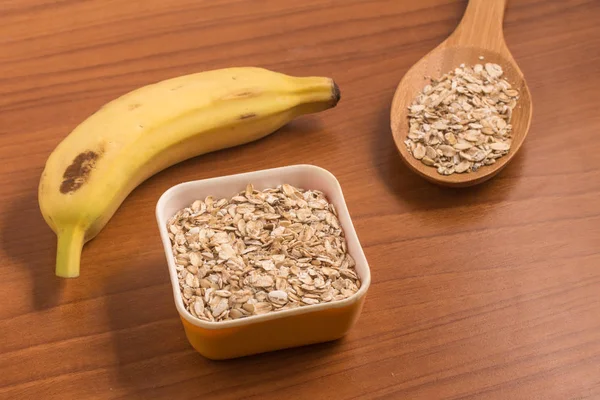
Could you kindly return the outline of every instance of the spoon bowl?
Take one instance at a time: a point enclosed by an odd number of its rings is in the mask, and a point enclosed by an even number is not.
[[[506,0],[471,0],[459,25],[452,35],[415,64],[404,76],[396,89],[391,108],[391,128],[394,140],[403,160],[415,172],[431,182],[445,186],[464,187],[484,182],[497,174],[514,158],[524,141],[529,129],[532,113],[532,103],[530,93],[523,75],[505,43],[502,32],[502,22]],[[436,168],[424,165],[421,161],[416,159],[409,153],[405,144],[409,130],[409,106],[426,85],[430,83],[430,78],[437,79],[462,64],[468,65],[483,64],[490,62],[500,65],[504,72],[503,76],[519,94],[517,104],[513,111],[511,120],[512,130],[512,143],[508,154],[498,158],[494,164],[481,167],[475,172],[447,175],[439,175]]]

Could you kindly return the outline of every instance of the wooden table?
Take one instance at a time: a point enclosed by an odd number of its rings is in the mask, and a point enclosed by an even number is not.
[[[600,119],[597,100],[600,87],[600,1],[512,0],[506,12],[505,32],[508,45],[528,79],[535,107],[530,135],[516,160],[491,182],[466,190],[449,190],[430,185],[402,165],[389,130],[389,106],[395,87],[410,66],[452,32],[467,4],[461,0],[214,1],[4,0],[0,2],[0,201],[0,399],[157,399],[218,398],[339,399],[362,398],[403,399],[573,399],[600,398]],[[179,182],[297,163],[312,163],[331,170],[340,180],[374,277],[360,321],[342,341],[223,362],[212,362],[195,353],[186,340],[175,309],[154,215],[154,206],[161,192]],[[158,174],[134,191],[100,235],[84,248],[81,277],[67,281],[54,277],[55,236],[45,224],[37,207],[37,185],[45,160],[60,139],[105,102],[136,87],[176,75],[235,65],[258,65],[292,74],[333,76],[342,89],[342,100],[336,109],[300,119],[273,135],[253,144],[192,159]]]

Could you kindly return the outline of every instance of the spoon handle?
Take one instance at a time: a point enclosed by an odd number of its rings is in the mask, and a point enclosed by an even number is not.
[[[466,10],[458,26],[451,36],[447,40],[448,45],[462,45],[478,47],[498,52],[510,56],[508,49],[505,43],[503,32],[503,18],[507,0],[469,0]]]

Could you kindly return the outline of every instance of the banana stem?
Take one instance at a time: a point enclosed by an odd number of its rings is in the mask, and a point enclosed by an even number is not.
[[[63,278],[74,278],[79,276],[81,254],[84,242],[84,231],[77,227],[70,227],[64,230],[58,232],[58,237],[56,267],[56,275]]]

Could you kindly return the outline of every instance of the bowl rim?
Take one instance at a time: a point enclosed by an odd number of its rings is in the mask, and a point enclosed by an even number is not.
[[[200,328],[214,330],[237,327],[259,323],[271,320],[292,317],[298,315],[330,309],[344,308],[358,302],[366,294],[371,282],[370,268],[350,215],[340,183],[332,173],[324,168],[309,164],[296,164],[285,166],[251,171],[183,182],[170,187],[162,194],[156,204],[155,215],[169,271],[169,275],[176,307],[181,317],[191,324]],[[249,182],[252,178],[264,174],[283,173],[293,169],[302,169],[309,174],[321,174],[326,176],[332,183],[331,191],[339,192],[340,196],[339,204],[334,203],[338,216],[343,213],[347,216],[347,225],[340,221],[346,240],[351,235],[358,245],[352,256],[357,264],[364,265],[365,277],[361,276],[361,286],[358,291],[346,299],[313,305],[309,305],[281,311],[268,313],[239,319],[216,322],[202,320],[194,316],[185,308],[177,277],[174,259],[171,252],[171,245],[166,224],[171,215],[163,218],[163,211],[167,202],[177,195],[183,188],[200,184],[217,185],[225,180],[245,177]]]

